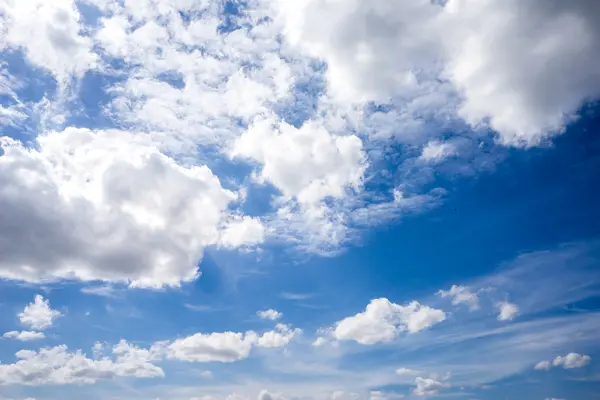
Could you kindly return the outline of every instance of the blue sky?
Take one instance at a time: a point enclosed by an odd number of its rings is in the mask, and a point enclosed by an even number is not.
[[[253,0],[6,0],[0,3],[0,400],[113,400],[316,400],[469,399],[594,400],[600,391],[600,211],[598,207],[600,148],[599,9],[594,1],[521,1]]]

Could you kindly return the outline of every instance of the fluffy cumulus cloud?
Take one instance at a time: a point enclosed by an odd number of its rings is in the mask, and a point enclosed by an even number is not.
[[[549,370],[554,367],[561,367],[565,369],[570,369],[581,368],[587,366],[591,361],[591,357],[587,355],[583,355],[576,353],[570,353],[565,356],[557,356],[554,360],[550,361],[542,361],[538,363],[534,366],[534,369],[539,370]]]
[[[426,306],[414,301],[406,305],[398,305],[384,298],[372,300],[367,306],[365,311],[339,321],[333,331],[334,337],[339,340],[352,340],[365,345],[371,345],[381,342],[388,342],[394,340],[401,332],[416,333],[435,325],[445,320],[446,316],[443,311]]]
[[[218,332],[207,334],[199,333],[170,342],[161,342],[156,344],[157,348],[164,348],[166,358],[191,362],[221,362],[226,363],[233,362],[248,358],[253,347],[266,348],[279,348],[288,345],[295,336],[301,333],[301,329],[294,329],[288,325],[278,324],[274,330],[268,331],[259,336],[254,330],[243,333],[237,332]]]
[[[0,158],[0,229],[3,239],[0,243],[0,277],[35,282],[62,278],[67,279],[117,281],[145,287],[177,286],[198,276],[197,264],[205,247],[223,240],[230,245],[253,244],[263,239],[255,227],[248,230],[247,223],[229,225],[222,238],[220,228],[227,220],[227,206],[237,197],[233,192],[223,189],[218,178],[205,166],[183,167],[157,149],[146,135],[117,131],[97,131],[70,128],[61,132],[52,132],[37,138],[38,149],[28,149],[19,142],[5,138],[1,142],[4,153]]]
[[[49,2],[42,0],[8,0],[0,4],[0,36],[0,49],[22,50],[26,56],[28,61],[40,68],[47,69],[61,82],[68,80],[72,75],[80,77],[88,70],[96,66],[99,58],[92,50],[93,41],[83,33],[84,28],[81,22],[81,16],[74,0],[60,0]]]
[[[440,290],[437,294],[443,298],[450,297],[452,298],[452,304],[455,305],[465,304],[472,310],[476,310],[480,308],[478,295],[465,286],[460,286],[454,285],[448,290]]]
[[[331,134],[321,125],[311,122],[305,124],[299,129],[283,122],[277,123],[267,118],[255,122],[236,142],[232,151],[232,156],[252,159],[261,165],[260,179],[271,183],[280,190],[285,198],[294,198],[303,204],[314,204],[327,197],[341,198],[346,188],[359,189],[365,169],[364,155],[362,141],[356,136],[336,136]]]
[[[597,27],[600,19],[600,9],[594,0],[576,0],[571,2],[467,0],[450,0],[442,3],[425,0],[408,2],[377,0],[355,0],[344,2],[309,0],[293,2],[278,0],[277,5],[288,41],[308,54],[324,60],[328,65],[327,79],[330,89],[335,97],[347,102],[375,100],[384,102],[394,97],[423,98],[432,81],[446,80],[451,84],[452,90],[462,101],[456,113],[473,126],[488,125],[497,132],[504,143],[518,145],[535,145],[546,136],[560,132],[584,101],[600,95],[600,79],[595,68],[600,58],[600,31]],[[543,64],[541,69],[531,67]]]
[[[258,336],[253,332],[245,333],[224,332],[207,334],[198,333],[191,336],[176,340],[168,346],[167,353],[168,358],[192,362],[232,362],[244,359],[248,357],[253,346],[256,342]]]
[[[505,301],[497,305],[499,312],[497,319],[501,321],[509,321],[514,319],[518,315],[519,311],[519,307],[515,304]]]
[[[0,385],[27,385],[31,386],[50,385],[83,384],[92,384],[100,380],[106,380],[121,377],[154,378],[164,376],[163,370],[152,363],[153,356],[149,351],[138,348],[126,342],[122,341],[113,348],[113,358],[103,357],[99,359],[90,359],[81,351],[70,352],[65,345],[49,348],[45,348],[38,351],[22,350],[16,353],[17,362],[10,364],[0,364]]]
[[[44,339],[46,335],[42,332],[30,331],[10,331],[3,334],[3,337],[7,339],[12,339],[20,341],[30,341]]]
[[[52,326],[55,319],[61,316],[60,312],[51,308],[49,300],[45,299],[40,295],[36,295],[33,302],[25,306],[24,310],[17,315],[22,324],[32,329],[39,330],[43,330]]]
[[[416,387],[414,388],[413,393],[417,396],[428,396],[438,394],[441,390],[451,387],[448,383],[443,382],[430,378],[417,377],[415,380]]]
[[[266,332],[258,338],[257,343],[257,347],[270,348],[278,348],[286,346],[294,337],[302,333],[302,331],[298,328],[293,329],[289,325],[281,324],[277,324],[274,330]]]
[[[258,317],[262,319],[271,320],[273,321],[282,318],[283,314],[273,309],[266,309],[268,310],[258,311],[257,313]]]

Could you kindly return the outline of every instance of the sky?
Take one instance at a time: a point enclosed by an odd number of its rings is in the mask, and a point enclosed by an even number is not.
[[[600,400],[600,74],[600,2],[583,0],[0,0],[0,400],[291,400],[385,400],[408,399],[517,400]]]

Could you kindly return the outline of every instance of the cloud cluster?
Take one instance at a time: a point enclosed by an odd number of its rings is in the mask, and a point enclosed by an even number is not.
[[[455,305],[465,304],[468,305],[470,310],[476,310],[480,308],[478,295],[465,286],[453,285],[448,291],[440,290],[437,294],[443,298],[452,297],[452,304]]]
[[[591,357],[587,355],[583,355],[576,353],[570,353],[565,356],[557,356],[552,362],[548,361],[541,361],[535,365],[534,369],[539,370],[549,370],[554,367],[561,367],[565,369],[570,369],[581,368],[587,365],[591,362]]]
[[[307,54],[323,60],[328,64],[327,77],[330,90],[337,99],[344,102],[389,101],[396,97],[430,100],[432,82],[444,80],[450,83],[454,93],[462,99],[456,114],[473,126],[487,125],[499,133],[500,140],[506,144],[527,146],[539,143],[544,137],[561,132],[581,104],[600,95],[600,79],[595,68],[599,60],[600,32],[597,28],[600,17],[600,9],[595,1],[577,0],[571,2],[519,1],[468,0],[393,2],[382,0],[355,0],[344,2],[305,0],[295,2],[275,1],[280,12],[283,29],[289,42]],[[437,96],[444,98],[446,93],[438,91]],[[426,107],[429,101],[421,101]]]
[[[43,339],[46,337],[44,333],[39,331],[45,330],[51,327],[56,319],[62,316],[60,312],[51,308],[49,300],[45,299],[40,295],[36,295],[33,302],[26,305],[23,311],[17,315],[21,324],[32,330],[33,331],[11,331],[4,333],[3,337],[7,339],[12,339],[22,341],[30,341]]]
[[[352,340],[365,345],[371,345],[381,342],[388,342],[394,340],[401,332],[416,333],[435,325],[445,320],[446,316],[443,311],[426,306],[414,301],[406,305],[398,305],[385,298],[371,300],[364,311],[340,321],[336,324],[332,334],[338,340]]]
[[[283,314],[273,309],[266,309],[268,310],[259,311],[257,312],[257,316],[262,319],[271,320],[273,321],[279,319],[283,317]]]
[[[128,283],[133,286],[148,287],[177,286],[198,276],[198,263],[206,246],[224,243],[231,245],[255,244],[263,241],[264,235],[260,228],[248,229],[248,223],[261,225],[257,220],[229,223],[228,205],[236,199],[236,194],[223,188],[218,178],[205,166],[183,167],[157,149],[147,135],[118,131],[99,131],[69,128],[61,132],[52,132],[37,138],[38,149],[29,149],[19,142],[4,137],[0,143],[4,152],[0,159],[0,230],[4,239],[0,242],[0,277],[35,282],[58,279],[99,280]]]
[[[101,380],[113,379],[119,377],[156,378],[165,376],[163,370],[152,363],[153,355],[147,350],[143,350],[124,341],[122,341],[112,349],[113,358],[104,357],[100,359],[91,359],[84,355],[81,351],[69,352],[65,345],[42,349],[38,351],[22,350],[16,353],[17,361],[12,364],[0,364],[0,385],[26,385],[30,386],[49,385],[82,384],[91,384]]]

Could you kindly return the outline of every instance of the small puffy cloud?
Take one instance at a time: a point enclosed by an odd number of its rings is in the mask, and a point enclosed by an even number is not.
[[[47,336],[42,332],[30,331],[12,331],[4,333],[3,337],[7,339],[12,339],[22,341],[31,341],[43,339]]]
[[[272,331],[268,331],[258,338],[257,343],[257,347],[270,348],[277,348],[285,346],[297,335],[301,334],[302,332],[299,328],[293,329],[288,325],[282,324],[277,324],[276,328]]]
[[[282,318],[283,314],[273,309],[267,309],[269,310],[259,311],[258,310],[257,315],[262,319],[271,320],[273,321]]]
[[[500,312],[497,319],[501,321],[507,321],[512,320],[516,317],[519,312],[519,309],[517,305],[506,301],[498,304],[497,306]]]
[[[244,246],[251,246],[259,244],[263,242],[265,238],[265,228],[260,219],[252,217],[244,216],[242,217],[237,217],[227,222],[221,232],[221,236],[219,240],[220,245],[227,248],[236,248]]]
[[[224,333],[212,333],[208,334],[198,333],[188,337],[176,340],[167,347],[167,358],[193,362],[232,362],[244,359],[248,357],[253,346],[257,339],[256,334],[252,332],[246,333],[222,332]]]
[[[409,376],[416,375],[420,373],[420,371],[402,367],[403,368],[400,368],[396,369],[395,373],[400,376]]]
[[[439,391],[450,387],[450,385],[446,383],[438,381],[434,379],[430,378],[417,377],[415,380],[416,387],[412,392],[417,396],[425,396],[434,395],[438,393]]]
[[[564,369],[568,369],[581,368],[587,365],[591,362],[591,357],[587,355],[583,355],[576,353],[570,353],[565,356],[559,356],[554,359],[552,363],[554,367],[562,366]]]
[[[353,340],[366,345],[371,345],[381,342],[388,342],[395,339],[400,332],[417,333],[445,320],[446,316],[443,311],[426,306],[414,301],[404,306],[393,303],[385,298],[373,299],[367,306],[365,311],[344,319],[337,323],[333,332],[335,338],[339,340]]]
[[[284,324],[277,324],[275,329],[259,335],[252,330],[244,333],[236,332],[216,332],[208,334],[199,333],[170,342],[160,342],[155,345],[158,350],[163,348],[166,358],[191,362],[217,362],[230,363],[248,358],[252,349],[256,347],[265,348],[278,348],[286,346],[297,335],[301,333],[301,329],[294,329]]]
[[[114,358],[90,359],[80,351],[70,352],[65,345],[42,349],[38,351],[22,350],[16,353],[17,362],[10,364],[0,364],[0,385],[26,385],[30,386],[49,385],[92,384],[100,380],[109,380],[118,377],[127,377],[148,378],[163,377],[164,373],[162,369],[151,363],[153,355],[150,351],[138,348],[123,341],[113,349]]]
[[[327,343],[327,340],[323,337],[318,337],[312,342],[312,346],[316,347],[320,347]]]
[[[434,164],[441,162],[447,158],[457,154],[457,150],[455,145],[451,143],[434,140],[427,143],[418,159],[423,162]]]
[[[33,302],[27,305],[22,312],[18,314],[19,319],[22,324],[36,330],[43,330],[51,327],[55,319],[61,316],[60,312],[51,308],[50,305],[49,300],[45,300],[42,295],[36,295]]]
[[[552,368],[552,364],[548,361],[542,361],[538,363],[534,366],[535,371],[536,370],[549,370]]]
[[[547,371],[554,367],[561,367],[565,369],[570,369],[581,368],[587,365],[591,362],[591,357],[587,355],[583,355],[576,353],[570,353],[565,356],[557,356],[552,362],[548,361],[542,361],[536,364],[534,367],[535,370],[543,370]]]
[[[441,290],[436,293],[443,298],[452,297],[452,304],[455,305],[465,304],[469,306],[470,310],[475,310],[479,309],[479,300],[477,294],[473,292],[469,288],[465,286],[461,286],[453,285],[448,291]]]

